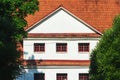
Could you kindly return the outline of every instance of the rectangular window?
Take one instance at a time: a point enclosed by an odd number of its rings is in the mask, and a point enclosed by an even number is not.
[[[85,73],[80,73],[79,76],[79,80],[89,80],[89,74]]]
[[[45,80],[45,74],[43,73],[34,73],[34,80]]]
[[[45,43],[34,43],[34,52],[44,52],[45,50]]]
[[[89,43],[78,43],[78,51],[81,52],[89,52]]]
[[[59,52],[67,52],[67,43],[56,43],[56,51]]]
[[[57,74],[57,76],[56,80],[67,80],[67,74],[65,74],[59,73],[61,74]]]

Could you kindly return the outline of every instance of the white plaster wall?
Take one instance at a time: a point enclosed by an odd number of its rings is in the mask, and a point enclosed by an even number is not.
[[[55,14],[48,18],[44,21],[39,24],[34,28],[27,33],[94,33],[94,31],[92,30],[87,26],[81,22],[76,19],[75,18],[64,11],[62,10],[58,11],[60,12],[55,13]]]
[[[23,43],[24,51],[24,59],[39,59],[39,60],[41,59],[52,60],[50,59],[55,60],[89,60],[89,57],[91,52],[94,48],[96,45],[98,41],[98,39],[24,39]],[[90,43],[90,52],[78,52],[78,43]],[[56,43],[67,43],[67,52],[65,52],[59,53],[61,52],[56,52]],[[34,43],[45,43],[45,52],[34,52]]]
[[[88,67],[82,67],[75,69],[76,68],[72,69],[74,68],[70,69],[48,69],[50,68],[46,69],[25,69],[25,74],[22,75],[18,78],[15,80],[34,80],[34,73],[44,73],[45,75],[45,80],[56,80],[56,74],[59,73],[67,73],[67,76],[68,80],[80,80],[78,79],[79,77],[79,73],[88,73],[89,71]]]

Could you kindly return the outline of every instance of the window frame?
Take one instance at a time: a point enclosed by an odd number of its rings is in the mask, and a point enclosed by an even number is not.
[[[90,50],[90,43],[78,43],[78,52],[89,52]]]
[[[56,43],[56,52],[67,52],[67,43]]]
[[[64,80],[68,80],[68,77],[67,73],[57,73],[56,76],[56,80]],[[61,79],[59,79],[59,78],[60,78]]]
[[[45,43],[34,43],[34,52],[45,52]]]

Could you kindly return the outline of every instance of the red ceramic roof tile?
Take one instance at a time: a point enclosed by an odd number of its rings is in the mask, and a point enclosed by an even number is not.
[[[61,5],[63,5],[65,9],[66,9],[87,23],[92,26],[96,29],[101,32],[105,32],[104,31],[112,26],[112,22],[115,16],[119,14],[120,12],[120,1],[118,0],[39,0],[40,2],[39,7],[39,11],[37,12],[33,15],[28,15],[26,18],[26,19],[28,23],[27,27],[26,28],[26,29],[33,25],[34,24],[39,21],[43,18],[48,15],[53,11],[59,7]]]

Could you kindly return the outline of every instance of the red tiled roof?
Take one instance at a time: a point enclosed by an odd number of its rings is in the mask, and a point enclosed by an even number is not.
[[[26,19],[28,23],[27,27],[26,28],[26,29],[30,27],[34,24],[41,20],[42,19],[46,16],[48,15],[56,9],[61,5],[66,9],[68,10],[76,16],[84,21],[95,28],[96,29],[101,32],[105,32],[103,31],[111,27],[112,26],[112,22],[115,16],[119,14],[120,12],[120,1],[118,0],[39,0],[40,2],[39,6],[40,10],[33,15],[28,15],[28,17],[26,17]]]
[[[30,65],[33,66],[37,65],[38,66],[89,66],[90,62],[90,60],[24,60],[23,63],[24,66]]]
[[[77,33],[55,33],[41,34],[33,33],[29,33],[28,36],[30,38],[54,38],[52,37],[57,38],[86,38],[84,37],[91,38],[98,38],[102,35],[95,33],[79,33],[81,34]]]

